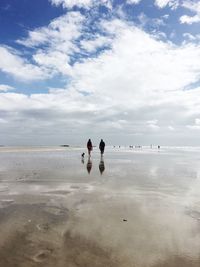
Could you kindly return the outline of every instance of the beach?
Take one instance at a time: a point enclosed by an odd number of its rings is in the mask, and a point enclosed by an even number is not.
[[[33,267],[37,266],[48,267],[155,267],[195,267],[200,266],[200,164],[200,148],[161,147],[161,149],[145,147],[140,149],[125,147],[106,147],[104,158],[100,157],[99,149],[94,148],[90,161],[84,148],[70,148],[58,147],[0,147],[0,267]],[[83,160],[80,156],[84,151],[86,154]]]

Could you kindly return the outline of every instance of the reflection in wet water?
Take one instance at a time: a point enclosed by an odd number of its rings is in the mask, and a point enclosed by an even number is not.
[[[0,153],[0,266],[11,267],[15,266],[30,267],[38,265],[51,267],[56,266],[121,267],[135,266],[140,267],[200,267],[200,203],[199,199],[200,191],[200,151],[193,153],[185,151],[180,152],[175,150],[171,152],[163,149],[158,153],[151,149],[151,153],[130,150],[132,151],[106,151],[106,173],[104,158],[99,159],[99,153],[94,151],[91,159],[85,159],[85,166],[80,161],[81,150],[55,151],[38,152],[34,151],[25,152]],[[99,180],[99,172],[104,175]],[[88,175],[92,171],[92,175]]]
[[[81,161],[83,165],[84,163],[84,158],[85,160],[84,156],[85,158],[85,153],[82,153],[81,156]]]
[[[90,174],[92,167],[92,161],[90,157],[88,159],[87,166],[86,167],[89,174]]]
[[[105,166],[103,157],[102,156],[99,164],[99,170],[101,174],[102,175],[105,169]]]

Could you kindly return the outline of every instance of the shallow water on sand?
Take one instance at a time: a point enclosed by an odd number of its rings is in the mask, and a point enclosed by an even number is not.
[[[105,156],[101,159],[98,150],[94,149],[91,159],[81,159],[82,149],[51,147],[53,148],[0,148],[0,267],[30,267],[35,266],[80,267],[119,267],[195,267],[200,265],[200,149],[174,148],[148,149],[107,148]]]

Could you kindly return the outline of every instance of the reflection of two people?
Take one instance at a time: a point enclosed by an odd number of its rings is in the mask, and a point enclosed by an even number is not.
[[[102,156],[99,163],[99,170],[101,174],[102,175],[105,169],[105,166],[104,161]],[[90,157],[89,156],[86,167],[88,172],[88,174],[90,174],[92,167],[92,162]],[[81,162],[84,163],[84,161]]]
[[[102,156],[99,164],[99,170],[101,174],[102,175],[105,169],[105,166],[104,161]],[[90,158],[88,158],[87,167],[86,165],[88,173],[90,174],[92,167],[92,162]]]

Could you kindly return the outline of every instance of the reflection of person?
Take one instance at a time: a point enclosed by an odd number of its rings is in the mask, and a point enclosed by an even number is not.
[[[99,145],[99,147],[101,154],[102,155],[103,155],[105,147],[105,143],[102,138]]]
[[[102,175],[105,169],[105,167],[104,162],[102,157],[99,164],[99,170],[101,174]]]
[[[90,158],[89,157],[87,164],[87,170],[89,174],[90,174],[92,167],[92,162]]]
[[[82,162],[84,165],[84,159],[85,153],[82,153],[81,157],[82,157],[81,163]]]
[[[89,139],[87,143],[88,154],[90,157],[92,149],[93,148],[92,145],[91,139]]]

